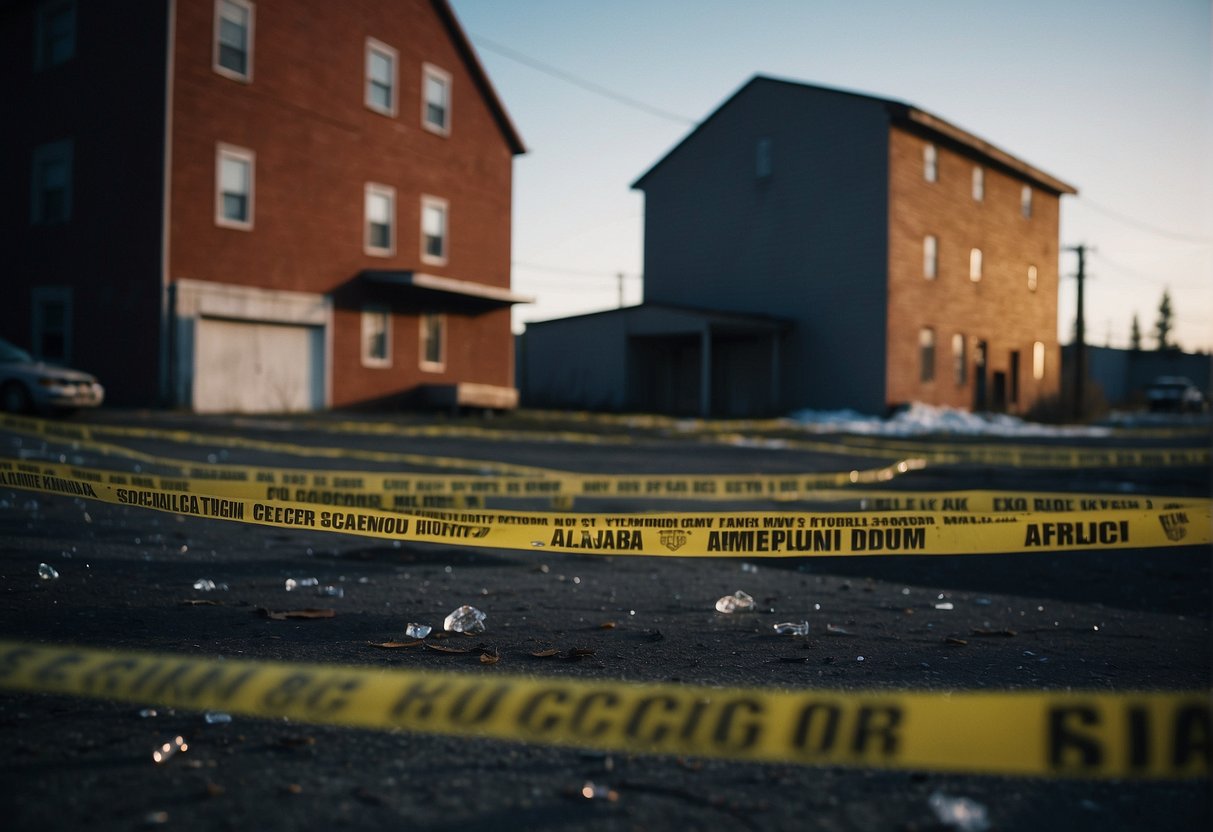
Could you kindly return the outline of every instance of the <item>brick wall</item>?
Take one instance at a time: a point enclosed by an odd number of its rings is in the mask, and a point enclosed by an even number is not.
[[[362,269],[415,270],[503,287],[509,285],[512,150],[429,0],[350,4],[313,0],[257,0],[251,84],[218,75],[212,68],[213,0],[178,0],[175,56],[170,277],[330,294],[349,284]],[[461,380],[507,385],[512,382],[512,345],[507,315],[495,314],[451,321],[445,374],[420,373],[415,360],[402,353],[390,374],[360,366],[358,309],[335,310],[332,343],[332,404],[337,406],[382,396],[421,383]],[[216,146],[221,141],[256,153],[253,230],[219,228],[214,221]],[[395,116],[385,116],[364,106],[365,48],[368,36],[397,50],[398,109]],[[396,192],[395,255],[381,258],[364,254],[364,185],[369,182],[392,186]],[[421,121],[422,62],[438,66],[452,76],[452,130],[445,138],[423,129]],[[449,254],[445,267],[421,264],[420,209],[422,194],[440,197],[449,203]],[[415,349],[416,317],[401,304],[393,343]]]
[[[1008,389],[1013,351],[1019,351],[1019,402],[1006,402],[1010,412],[1025,412],[1038,398],[1058,392],[1060,358],[1056,335],[1058,284],[1058,196],[1033,186],[1031,218],[1021,216],[1020,193],[1024,181],[954,147],[937,144],[938,178],[934,183],[924,180],[923,146],[929,140],[895,126],[890,134],[889,299],[887,398],[890,405],[915,401],[966,408],[975,406],[977,341],[988,342],[988,408],[994,405],[994,372],[1006,373]],[[922,382],[918,332],[925,326],[935,330],[935,375],[933,381]],[[965,336],[967,365],[964,384],[956,383],[951,346],[954,333]],[[938,266],[936,279],[924,279],[923,240],[929,233],[938,239]],[[1045,375],[1039,382],[1033,378],[1033,344],[1044,343]],[[972,196],[972,171],[975,164],[984,166],[984,198],[979,202]],[[982,278],[976,284],[970,280],[970,249],[982,249]],[[1035,292],[1028,288],[1028,267],[1035,265],[1038,274]]]

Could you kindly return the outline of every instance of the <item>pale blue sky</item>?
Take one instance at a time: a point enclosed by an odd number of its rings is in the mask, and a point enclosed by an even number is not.
[[[452,0],[453,6],[530,151],[515,160],[513,275],[514,290],[537,297],[538,303],[516,308],[514,324],[615,307],[618,272],[624,273],[625,303],[640,301],[643,197],[628,186],[751,76],[760,73],[898,99],[930,111],[1078,187],[1079,195],[1062,199],[1061,243],[1089,245],[1086,323],[1089,343],[1126,346],[1133,313],[1137,313],[1148,346],[1162,291],[1169,287],[1177,317],[1174,337],[1187,349],[1213,350],[1213,19],[1210,0],[929,0],[923,3],[877,0]],[[1069,341],[1074,313],[1074,280],[1062,279],[1059,310],[1061,340]],[[528,64],[542,64],[656,110],[618,101]],[[1062,275],[1074,273],[1075,255],[1062,254]]]

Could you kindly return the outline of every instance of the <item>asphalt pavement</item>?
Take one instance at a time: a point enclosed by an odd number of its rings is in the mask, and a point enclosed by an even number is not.
[[[831,690],[1208,690],[1211,685],[1211,553],[1208,546],[959,556],[815,557],[776,559],[596,556],[384,541],[350,535],[258,527],[0,487],[0,639],[198,656],[586,679]],[[1213,817],[1208,781],[1105,781],[771,764],[582,750],[391,731],[367,731],[247,717],[212,723],[196,712],[49,695],[0,693],[0,786],[7,829],[321,829],[330,828],[637,830],[710,829],[945,830],[931,796],[976,800],[994,830],[1208,829]],[[592,444],[547,427],[531,441],[510,435],[397,436],[332,430],[339,420],[243,419],[108,411],[74,420],[170,428],[315,446],[439,455],[593,472],[797,472],[849,470],[882,460],[760,443],[704,444],[682,436],[612,427],[599,432],[619,440]],[[908,490],[991,488],[1209,497],[1207,468],[1051,470],[939,465],[901,476],[887,487]],[[133,439],[123,443],[149,454],[235,464],[356,469],[374,465],[263,450]],[[468,652],[377,648],[375,644],[403,640],[409,621],[441,629],[444,616],[466,603],[487,613],[485,633],[452,638]],[[135,462],[0,432],[4,455],[131,467]],[[613,498],[577,501],[578,511],[652,511],[653,504]],[[739,589],[755,598],[756,610],[728,616],[715,611],[715,600]],[[334,616],[317,620],[269,619],[260,610],[329,607]],[[1080,440],[1094,447],[1156,446],[1168,439],[1120,437]],[[152,750],[180,735],[190,747],[164,764],[153,763]],[[469,418],[436,422],[444,427],[501,429],[513,422]],[[807,637],[777,636],[773,622],[808,621]],[[1180,442],[1208,448],[1209,435],[1187,434]],[[39,578],[42,562],[54,568],[57,579]],[[712,510],[688,501],[659,506]],[[317,582],[287,591],[287,579]]]

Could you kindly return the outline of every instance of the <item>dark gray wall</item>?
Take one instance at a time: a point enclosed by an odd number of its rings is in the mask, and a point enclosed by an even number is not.
[[[1158,376],[1185,376],[1203,390],[1207,397],[1213,395],[1213,357],[1206,354],[1189,354],[1177,351],[1134,351],[1101,347],[1086,346],[1087,377],[1098,384],[1107,402],[1112,405],[1136,404],[1141,402],[1144,388]],[[1073,378],[1075,355],[1073,344],[1063,347],[1064,378]]]
[[[637,184],[645,193],[645,300],[791,318],[797,322],[784,343],[782,399],[787,409],[851,407],[870,412],[883,412],[886,344],[888,177],[888,116],[881,102],[767,79],[756,79],[719,110]],[[756,175],[757,144],[762,137],[771,140],[771,175],[762,179]]]
[[[518,371],[515,379],[520,391],[520,403],[522,407],[607,411],[621,411],[625,406],[627,341],[624,315],[618,311],[528,324],[525,332],[516,342]]]

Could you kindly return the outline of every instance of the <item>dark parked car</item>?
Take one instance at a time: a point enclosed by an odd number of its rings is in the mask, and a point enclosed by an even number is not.
[[[36,412],[49,414],[67,412],[82,408],[99,406],[104,399],[104,388],[95,377],[87,373],[35,360],[30,354],[0,338],[0,410],[12,413]]]
[[[1207,407],[1203,392],[1188,379],[1183,377],[1163,376],[1155,379],[1146,389],[1146,398],[1150,412],[1175,412],[1179,413],[1202,412]]]

